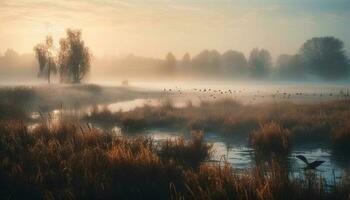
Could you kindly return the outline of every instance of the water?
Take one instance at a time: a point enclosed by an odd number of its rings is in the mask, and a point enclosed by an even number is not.
[[[317,168],[316,173],[326,179],[328,184],[332,184],[336,181],[341,181],[343,175],[350,175],[350,159],[345,156],[337,156],[333,155],[329,146],[322,144],[314,144],[312,145],[300,145],[294,148],[288,158],[290,164],[290,168],[293,176],[298,177],[302,176],[304,172],[305,163],[295,157],[298,155],[303,155],[311,162],[317,160],[325,161],[322,165]],[[223,136],[222,134],[210,133],[204,134],[204,139],[212,144],[213,144],[213,153],[211,162],[222,162],[226,161],[232,165],[236,170],[245,170],[250,169],[255,166],[254,155],[253,149],[249,147],[247,137],[238,135],[228,136]],[[190,138],[189,134],[183,133],[179,133],[173,130],[157,129],[149,130],[137,135],[142,135],[153,138],[156,141],[163,141],[169,139],[173,139],[177,138],[181,135],[186,138]]]
[[[325,85],[313,83],[303,84],[283,84],[251,83],[223,82],[191,82],[178,82],[174,83],[170,82],[153,83],[145,82],[136,82],[132,84],[134,86],[153,91],[160,91],[161,93],[158,98],[142,98],[126,101],[113,103],[106,105],[110,110],[115,112],[120,111],[128,111],[145,105],[156,106],[161,105],[162,102],[167,99],[171,99],[175,107],[184,107],[190,102],[196,106],[202,101],[213,101],[224,98],[232,98],[244,104],[251,104],[269,102],[281,102],[285,101],[299,103],[297,102],[310,103],[321,102],[333,100],[349,99],[350,87],[348,84],[341,84]]]
[[[348,85],[281,85],[251,84],[242,85],[231,83],[229,84],[220,82],[207,84],[193,82],[191,83],[170,83],[154,84],[140,83],[136,86],[163,92],[158,98],[150,98],[146,97],[125,101],[115,102],[97,106],[101,109],[106,106],[113,112],[126,112],[145,105],[158,106],[167,99],[171,99],[175,107],[183,107],[187,105],[190,100],[195,107],[203,100],[212,101],[222,98],[233,98],[245,104],[251,104],[263,102],[279,101],[298,102],[321,102],[331,100],[347,99],[349,94],[350,89]],[[326,178],[327,182],[332,182],[341,178],[343,172],[350,174],[350,158],[333,155],[329,146],[322,144],[315,144],[303,146],[295,146],[289,158],[291,169],[294,175],[298,176],[304,172],[302,168],[306,165],[295,157],[297,155],[303,155],[307,157],[309,161],[320,160],[326,161],[319,167],[317,172]],[[213,144],[214,151],[211,162],[221,162],[225,160],[230,163],[236,170],[243,170],[251,168],[255,165],[253,156],[254,156],[253,150],[248,146],[247,136],[232,135],[226,136],[216,133],[205,133],[205,140]],[[141,134],[151,137],[158,141],[177,138],[182,134],[186,137],[190,137],[185,133],[178,133],[178,131],[170,130],[155,129],[147,130]],[[58,121],[64,112],[69,115],[72,115],[78,118],[84,114],[90,112],[90,106],[80,108],[77,110],[54,110],[48,115],[52,121]],[[121,135],[122,132],[117,126],[111,129],[116,135]],[[32,116],[33,120],[45,117],[36,112]]]

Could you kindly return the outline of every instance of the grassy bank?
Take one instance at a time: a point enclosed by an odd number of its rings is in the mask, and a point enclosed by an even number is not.
[[[143,137],[133,138],[121,137],[86,126],[67,123],[49,127],[42,125],[30,131],[22,122],[0,122],[0,197],[6,199],[104,199],[116,198],[121,199],[311,199],[346,199],[350,191],[349,183],[344,181],[332,186],[327,187],[323,179],[314,175],[297,178],[292,177],[286,170],[274,162],[268,166],[263,165],[244,172],[235,171],[229,164],[223,165],[202,162],[210,158],[210,145],[204,142],[201,135],[195,134],[191,140],[180,139],[167,141],[163,143],[155,143],[152,139]]]
[[[112,124],[117,125],[128,131],[139,130],[162,127],[173,128],[185,128],[189,130],[214,131],[217,133],[236,134],[248,134],[259,129],[261,125],[273,121],[279,124],[283,128],[289,130],[291,139],[294,143],[305,142],[330,142],[334,131],[343,127],[348,123],[348,119],[350,115],[350,100],[332,101],[322,103],[302,104],[297,104],[285,102],[268,103],[249,105],[244,105],[232,99],[224,99],[212,102],[203,102],[198,106],[194,106],[189,103],[186,107],[180,108],[176,108],[171,103],[167,102],[160,106],[151,107],[146,105],[128,112],[119,112],[113,113],[107,109],[101,110],[95,110],[84,118],[90,121],[103,124]]]
[[[110,87],[91,84],[79,84],[75,85],[45,85],[28,87],[30,86],[0,87],[0,104],[16,106],[25,111],[39,111],[46,112],[55,109],[62,108],[62,106],[67,109],[77,109],[83,106],[121,101],[138,98],[146,95],[153,97],[159,95],[157,92],[143,91],[136,88],[126,87]]]

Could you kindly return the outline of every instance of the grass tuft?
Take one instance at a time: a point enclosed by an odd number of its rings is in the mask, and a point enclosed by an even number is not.
[[[278,156],[281,155],[287,155],[290,151],[291,147],[291,143],[290,132],[289,130],[283,128],[279,123],[275,122],[270,122],[265,124],[261,125],[260,129],[252,133],[249,138],[250,142],[256,153],[256,154],[269,155],[273,154]]]

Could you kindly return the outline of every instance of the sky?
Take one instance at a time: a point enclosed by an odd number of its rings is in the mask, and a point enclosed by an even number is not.
[[[303,42],[313,37],[326,36],[334,36],[344,41],[347,53],[350,54],[350,0],[192,0],[0,0],[0,55],[9,47],[21,53],[29,53],[33,51],[33,46],[44,39],[45,35],[49,34],[53,36],[58,47],[58,40],[63,37],[67,28],[74,28],[81,29],[83,33],[83,38],[95,56],[127,55],[131,54],[150,57],[163,58],[167,52],[172,51],[179,59],[186,51],[193,55],[198,53],[204,49],[217,49],[220,53],[230,49],[243,51],[247,56],[252,48],[264,48],[269,50],[275,58],[281,53],[293,54],[297,52]]]

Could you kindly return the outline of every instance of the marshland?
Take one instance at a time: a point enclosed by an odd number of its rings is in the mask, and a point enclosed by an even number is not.
[[[297,199],[350,199],[350,91],[349,28],[346,24],[349,17],[349,3],[343,0],[325,1],[238,1],[160,1],[107,0],[103,1],[42,1],[0,1],[0,199],[218,199],[272,200]]]

